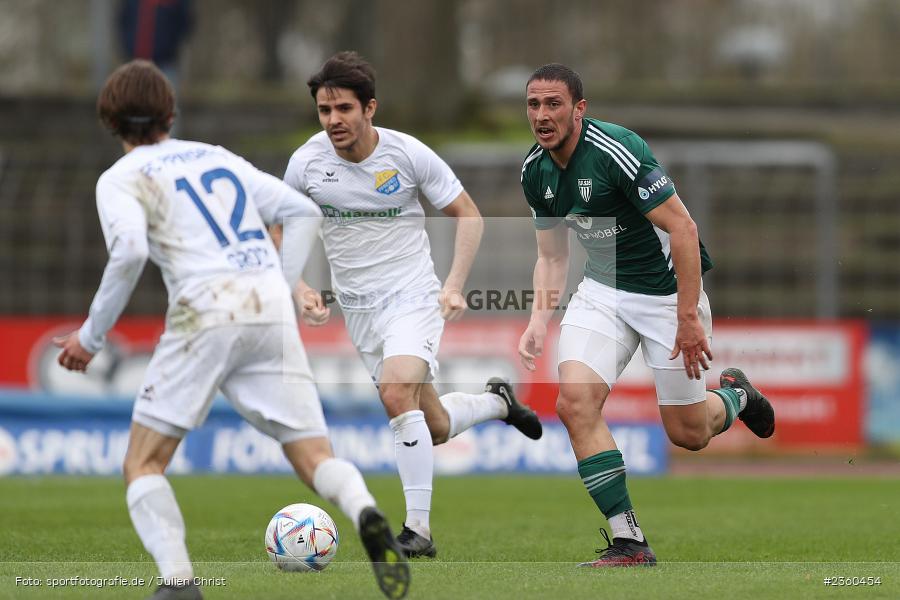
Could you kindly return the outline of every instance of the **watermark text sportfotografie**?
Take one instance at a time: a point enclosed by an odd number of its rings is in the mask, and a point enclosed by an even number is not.
[[[162,585],[173,585],[180,586],[192,583],[199,586],[212,587],[222,587],[227,586],[227,580],[223,577],[210,578],[196,577],[190,580],[168,580],[159,576],[153,577],[125,577],[121,576],[105,577],[86,577],[82,576],[60,577],[17,577],[14,582],[17,587],[45,587],[49,588],[82,587],[104,588],[109,587],[150,587]]]
[[[467,308],[472,311],[510,311],[529,310],[535,305],[539,308],[558,308],[565,309],[567,301],[571,300],[573,293],[565,294],[555,291],[537,291],[530,289],[474,289],[463,293]],[[326,306],[338,303],[343,307],[365,306],[369,307],[376,306],[383,308],[404,304],[426,305],[437,303],[437,292],[417,292],[395,291],[386,294],[382,292],[374,292],[368,295],[323,290],[320,292],[322,301]]]

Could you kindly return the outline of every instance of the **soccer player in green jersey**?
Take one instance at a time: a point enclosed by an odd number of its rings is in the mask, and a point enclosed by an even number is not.
[[[569,228],[588,253],[584,279],[567,307],[561,326],[558,361],[560,385],[556,411],[568,431],[584,485],[613,530],[613,541],[600,529],[609,546],[587,567],[653,565],[657,561],[636,519],[625,481],[626,466],[602,414],[605,399],[640,344],[647,364],[653,371],[662,421],[670,441],[681,447],[699,451],[739,417],[757,437],[770,437],[774,431],[774,411],[769,403],[738,368],[722,371],[719,389],[706,391],[705,374],[711,360],[711,314],[700,276],[713,265],[699,238],[697,228],[677,194],[671,180],[639,136],[623,127],[586,117],[582,83],[578,74],[561,64],[548,64],[534,71],[526,86],[527,115],[536,141],[521,167],[521,183],[534,218],[539,253],[534,271],[535,302],[528,327],[520,339],[519,352],[525,367],[532,371],[543,349],[548,323],[566,285]]]

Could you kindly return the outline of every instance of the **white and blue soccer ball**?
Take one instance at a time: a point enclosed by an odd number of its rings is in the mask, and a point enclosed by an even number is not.
[[[335,556],[338,546],[338,532],[335,524],[327,512],[314,505],[300,503],[287,506],[278,511],[270,521],[265,534],[265,546],[270,559],[283,571],[320,571],[326,568]]]

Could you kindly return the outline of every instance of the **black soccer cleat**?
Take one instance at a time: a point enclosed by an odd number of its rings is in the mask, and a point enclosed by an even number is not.
[[[604,568],[619,567],[654,566],[657,562],[655,555],[646,540],[641,542],[628,538],[614,538],[611,543],[605,528],[600,531],[607,544],[606,548],[595,550],[600,556],[592,562],[579,563],[580,567]]]
[[[411,577],[409,566],[406,556],[394,537],[384,515],[374,507],[367,507],[362,511],[359,521],[359,531],[362,543],[370,559],[379,587],[386,597],[396,600],[405,597],[409,588]]]
[[[159,586],[153,595],[149,597],[149,600],[202,600],[202,595],[198,586],[192,582],[184,586],[164,585]]]
[[[502,422],[512,425],[528,438],[535,440],[542,438],[542,425],[537,415],[533,410],[517,401],[511,383],[499,377],[491,377],[485,385],[485,391],[498,395],[504,400],[508,408],[508,415]]]
[[[756,388],[752,386],[744,373],[739,368],[728,368],[721,373],[719,385],[723,388],[736,388],[744,390],[747,395],[747,402],[744,410],[740,412],[738,416],[755,435],[761,438],[769,438],[775,431],[775,416],[773,407],[770,403]]]
[[[422,557],[433,558],[437,555],[436,547],[432,539],[427,539],[406,526],[404,522],[403,529],[397,538],[397,542],[409,558],[417,558]]]

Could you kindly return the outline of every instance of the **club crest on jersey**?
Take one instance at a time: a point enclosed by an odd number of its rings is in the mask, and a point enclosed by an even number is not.
[[[580,194],[585,203],[588,203],[591,197],[592,189],[592,179],[578,179],[578,183]]]
[[[387,195],[389,195],[397,191],[400,187],[398,170],[394,169],[390,169],[388,170],[380,171],[375,173],[375,184],[377,192]]]

